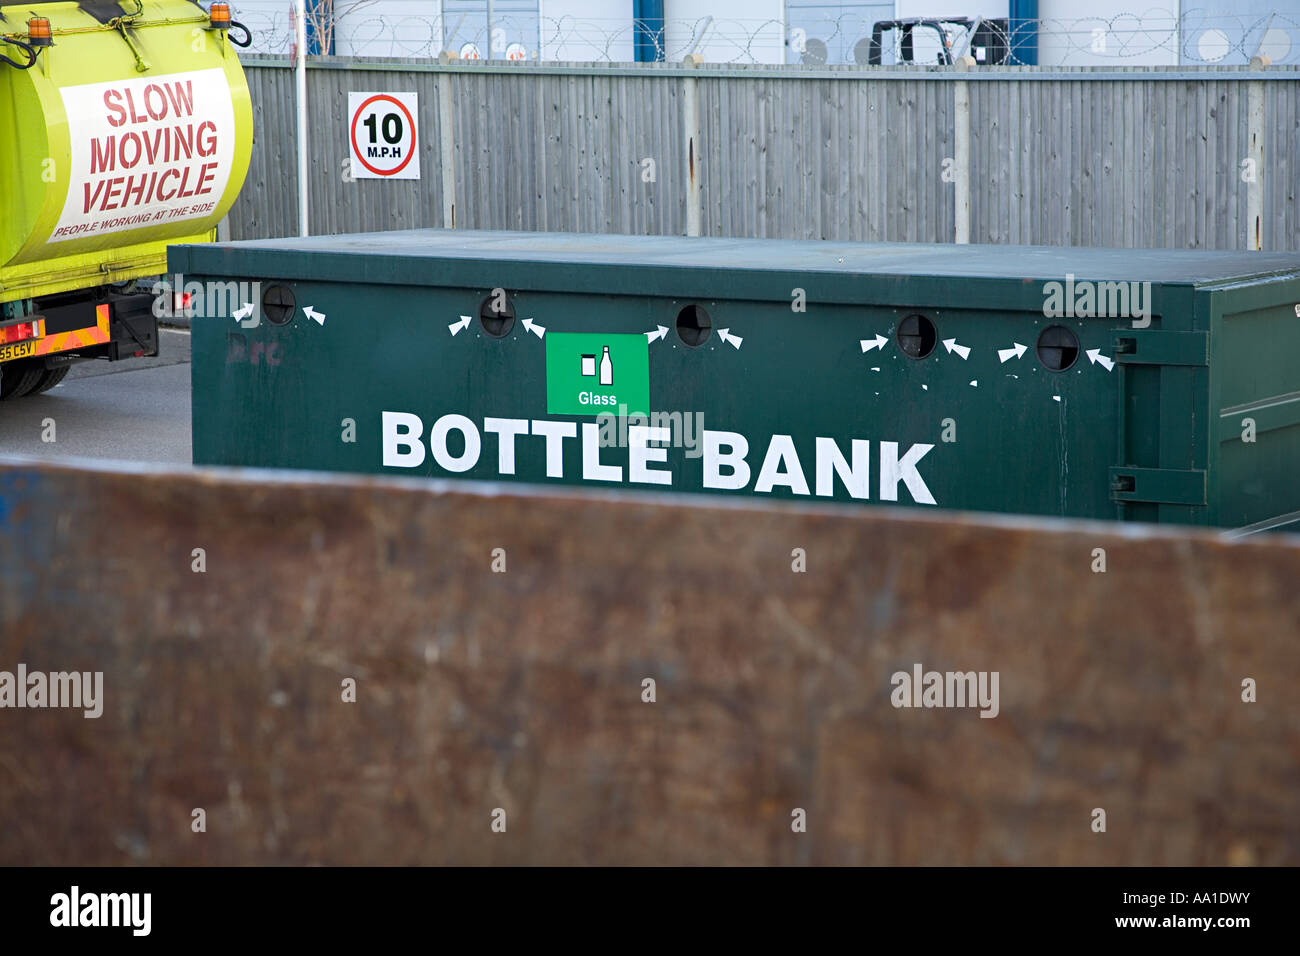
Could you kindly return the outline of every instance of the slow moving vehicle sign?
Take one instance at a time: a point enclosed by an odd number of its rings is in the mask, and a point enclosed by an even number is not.
[[[417,93],[349,92],[349,132],[352,178],[420,179]]]
[[[67,115],[70,146],[70,184],[61,215],[48,241],[59,242],[211,216],[225,190],[235,164],[235,122],[230,89],[224,71],[215,68],[153,77],[118,79],[60,89]]]

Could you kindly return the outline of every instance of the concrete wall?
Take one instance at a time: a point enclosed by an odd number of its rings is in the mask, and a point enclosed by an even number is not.
[[[666,47],[669,61],[679,61],[692,48],[709,62],[726,62],[779,64],[785,62],[784,21],[784,0],[710,0],[706,4],[695,0],[666,0],[664,7]]]
[[[1180,0],[1142,0],[1140,7],[1129,0],[1091,0],[1084,6],[1074,0],[1039,0],[1038,13],[1040,20],[1038,47],[1038,64],[1045,66],[1168,66],[1178,64]]]
[[[1242,0],[1209,8],[1176,0],[1152,0],[1135,5],[1127,0],[1095,0],[1085,6],[1071,0],[1041,0],[1038,6],[1039,64],[1053,66],[1245,65],[1259,46],[1277,63],[1300,63],[1300,0]],[[1008,17],[1009,3],[1001,0],[665,0],[668,59],[680,60],[700,32],[704,34],[697,50],[712,62],[854,64],[876,21],[923,16]],[[471,42],[487,55],[486,0],[334,0],[336,55],[435,58],[443,48],[458,51]],[[501,44],[521,43],[527,60],[629,62],[633,60],[632,0],[494,0],[496,26],[502,30]],[[253,52],[287,54],[292,44],[291,0],[239,0],[233,15],[254,30]],[[916,34],[916,62],[933,63],[939,46],[926,32]],[[885,63],[893,62],[891,46],[885,46]]]

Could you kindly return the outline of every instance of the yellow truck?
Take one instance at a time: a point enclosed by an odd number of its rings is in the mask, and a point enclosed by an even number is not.
[[[73,362],[158,354],[157,319],[177,304],[136,288],[136,281],[165,273],[167,245],[210,241],[243,185],[252,148],[252,119],[248,87],[233,44],[247,45],[248,32],[232,21],[225,2],[206,8],[191,0],[88,0],[57,2],[0,0],[0,399],[38,393],[57,385]]]

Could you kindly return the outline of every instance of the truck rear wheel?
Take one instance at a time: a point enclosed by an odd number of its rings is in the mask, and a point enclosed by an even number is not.
[[[47,368],[43,370],[41,378],[28,394],[36,394],[45,392],[62,382],[67,375],[71,367],[70,365],[63,365],[55,368]]]
[[[27,360],[20,360],[0,366],[0,400],[22,397],[37,387],[45,371],[43,364]]]

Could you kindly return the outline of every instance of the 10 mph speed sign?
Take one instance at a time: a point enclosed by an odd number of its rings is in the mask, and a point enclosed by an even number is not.
[[[418,113],[416,93],[349,92],[349,128],[352,178],[420,179],[417,123]]]

